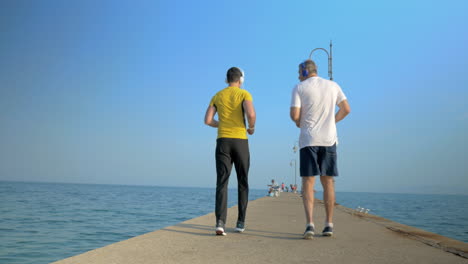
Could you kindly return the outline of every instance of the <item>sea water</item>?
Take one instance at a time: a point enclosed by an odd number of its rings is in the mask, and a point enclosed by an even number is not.
[[[354,209],[360,208],[370,209],[369,213],[376,215],[407,225],[412,226],[468,243],[468,195],[417,194],[404,194],[372,193],[338,192],[336,195],[336,202],[342,205]],[[320,197],[322,193],[316,195]]]
[[[0,264],[37,264],[48,263],[79,254],[123,240],[182,222],[214,211],[215,188],[196,188],[106,185],[74,184],[6,182],[0,182]],[[456,195],[419,195],[399,194],[343,193],[337,192],[337,202],[351,208],[363,207],[371,209],[371,213],[405,224],[410,225],[466,242],[468,242],[468,196]],[[249,199],[253,200],[266,195],[266,190],[251,190]],[[229,206],[237,205],[237,190],[229,190]]]
[[[46,183],[0,182],[0,264],[35,264],[48,263],[79,254],[120,241],[182,222],[214,211],[215,188],[193,188],[138,186]],[[249,200],[253,200],[266,195],[266,190],[250,190]],[[229,190],[228,207],[237,204],[237,190]]]

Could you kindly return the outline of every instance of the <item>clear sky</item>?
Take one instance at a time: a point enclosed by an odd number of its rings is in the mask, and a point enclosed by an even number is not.
[[[273,177],[279,182],[294,183],[294,169],[289,162],[295,158],[292,148],[300,132],[289,119],[290,94],[297,80],[297,66],[317,47],[327,48],[333,39],[333,76],[348,97],[353,112],[339,124],[339,176],[335,184],[339,191],[456,193],[468,194],[468,108],[468,2],[464,0],[430,1],[242,1],[27,1],[0,1],[0,180],[215,187],[214,153],[216,130],[203,124],[204,113],[212,96],[225,86],[225,73],[230,66],[240,66],[246,73],[245,88],[252,94],[257,112],[256,134],[249,138],[251,149],[250,187],[263,189]],[[325,53],[315,53],[320,76],[327,77],[327,58]],[[233,173],[230,188],[237,184]]]

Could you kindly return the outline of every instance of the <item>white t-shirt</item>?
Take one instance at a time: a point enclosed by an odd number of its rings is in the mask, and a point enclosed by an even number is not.
[[[297,107],[301,108],[299,147],[301,148],[309,146],[331,146],[338,142],[336,126],[335,120],[336,106],[347,98],[337,83],[318,77],[311,77],[306,80],[301,82],[294,87],[292,94],[291,107]]]

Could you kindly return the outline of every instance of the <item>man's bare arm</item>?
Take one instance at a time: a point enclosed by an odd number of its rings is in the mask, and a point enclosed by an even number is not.
[[[337,123],[345,118],[351,111],[351,109],[349,105],[347,100],[343,100],[338,104],[339,110],[336,114],[335,117],[335,122]]]
[[[208,108],[207,108],[204,121],[206,125],[213,127],[218,127],[219,122],[214,119],[214,117],[216,113],[217,112],[215,107],[213,106],[208,106]]]
[[[244,100],[243,102],[243,106],[247,119],[248,123],[248,127],[247,131],[251,136],[254,132],[254,131],[256,120],[256,114],[253,103],[251,100]]]
[[[293,122],[295,122],[295,123],[297,127],[300,127],[300,118],[301,108],[297,107],[291,107],[290,110],[290,117]]]

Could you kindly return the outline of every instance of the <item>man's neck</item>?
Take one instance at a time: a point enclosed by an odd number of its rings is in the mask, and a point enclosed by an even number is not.
[[[234,83],[229,83],[229,87],[236,87],[240,88],[241,86],[240,82],[232,82]]]
[[[307,77],[302,80],[303,81],[304,81],[310,78],[314,77],[318,77],[319,76],[315,73],[308,75]]]

